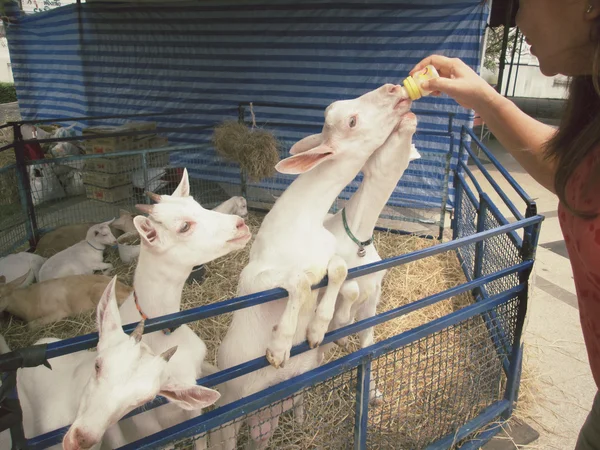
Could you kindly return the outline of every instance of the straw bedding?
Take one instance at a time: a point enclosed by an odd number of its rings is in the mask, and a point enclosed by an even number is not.
[[[383,393],[382,404],[370,408],[368,448],[420,448],[433,437],[438,439],[474,417],[478,411],[500,397],[505,382],[497,376],[499,360],[483,321],[477,318],[425,338],[373,361],[374,378],[371,388],[376,388]],[[352,440],[355,405],[356,370],[310,389],[304,393],[304,424],[298,424],[290,413],[282,415],[269,449],[346,448]],[[379,311],[386,311],[463,283],[465,278],[455,253],[448,252],[391,269],[385,277]],[[243,251],[229,255],[207,265],[205,279],[202,284],[194,282],[185,286],[182,299],[183,310],[235,297],[237,277],[248,261],[249,243]],[[66,338],[95,330],[94,313],[90,312],[32,332],[17,320],[6,318],[0,323],[0,330],[12,349],[25,346],[44,336]],[[444,316],[473,301],[469,293],[435,304],[378,326],[375,331],[376,343]],[[389,233],[375,232],[375,245],[383,259],[434,245],[434,241]],[[217,348],[231,320],[231,314],[226,314],[189,325],[204,339],[208,349],[207,360],[215,364]],[[132,283],[134,265],[122,265],[115,250],[106,258],[115,266],[120,282]],[[532,396],[531,378],[526,370],[522,381],[520,409],[527,412]],[[247,222],[255,235],[262,217],[251,212]],[[326,357],[326,362],[346,355],[347,351],[336,346]],[[354,336],[349,339],[348,351],[359,349],[358,339]],[[245,426],[241,431],[242,435],[249,432]]]

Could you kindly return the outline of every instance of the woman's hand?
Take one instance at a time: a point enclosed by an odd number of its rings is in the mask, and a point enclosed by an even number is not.
[[[422,85],[424,90],[432,91],[432,95],[439,95],[440,92],[444,93],[453,98],[462,106],[468,109],[474,109],[478,111],[493,103],[500,95],[485,81],[475,72],[461,60],[457,58],[450,58],[438,55],[433,55],[426,58],[416,65],[410,73],[412,75],[430,64],[434,66],[440,75],[440,78],[430,80]]]

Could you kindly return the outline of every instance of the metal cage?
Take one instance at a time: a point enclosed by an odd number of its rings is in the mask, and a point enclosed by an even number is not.
[[[509,419],[517,401],[522,359],[522,336],[528,297],[528,285],[543,216],[537,215],[535,203],[469,129],[462,127],[456,168],[450,173],[450,161],[455,153],[452,120],[449,116],[448,142],[443,198],[435,224],[439,229],[438,245],[349,270],[349,279],[447,252],[456,252],[467,280],[459,285],[328,333],[322,345],[465,293],[471,293],[475,301],[452,313],[330,362],[306,373],[224,406],[209,411],[196,418],[124,446],[122,450],[159,448],[202,436],[232,421],[240,421],[253,412],[277,413],[285,400],[302,393],[306,409],[311,412],[311,397],[336,392],[336,398],[331,407],[342,412],[334,430],[313,426],[316,447],[336,449],[425,448],[429,449],[478,448],[500,430],[500,423]],[[0,177],[14,177],[20,187],[13,196],[13,214],[2,218],[1,242],[3,250],[9,251],[29,241],[34,245],[40,229],[60,225],[63,221],[52,210],[34,207],[26,167],[42,163],[26,163],[19,154],[25,142],[16,134],[19,124],[15,124],[17,163],[0,171]],[[0,368],[6,375],[2,389],[4,416],[0,416],[0,428],[10,428],[13,438],[23,438],[20,406],[15,397],[10,395],[18,368],[35,366],[59,356],[94,347],[98,338],[97,332],[45,345],[16,350],[0,357]],[[283,288],[223,301],[146,321],[145,333],[191,322],[286,297]],[[209,149],[197,144],[134,151],[118,156],[139,156],[145,188],[150,180],[147,173],[154,153],[169,152],[171,163],[197,157]],[[261,357],[198,380],[198,384],[211,387],[267,366],[267,358]],[[524,203],[523,213],[500,187],[472,149],[471,141],[483,153]],[[510,222],[480,185],[464,159],[466,151],[490,184],[494,193],[517,220]],[[65,428],[26,440],[26,448],[39,449],[58,443],[65,432]],[[450,175],[455,193],[451,218],[452,239],[444,240]],[[77,207],[80,221],[108,218],[113,214],[112,205],[100,211],[103,217],[91,217],[86,208]],[[369,406],[369,392],[376,387],[383,393],[382,406]],[[125,417],[160,406],[166,402],[160,397]],[[379,376],[382,371],[397,374],[393,382],[380,383]],[[310,350],[305,342],[292,348],[292,356]],[[239,190],[247,195],[249,186],[240,172]],[[245,104],[239,106],[239,119],[246,120]],[[293,413],[281,415],[281,420],[294,421]],[[75,158],[91,160],[102,156],[91,155]],[[224,162],[220,170],[236,170]],[[53,164],[72,162],[74,158],[65,158]],[[241,429],[242,440],[251,430]],[[404,221],[399,212],[392,220]],[[303,425],[296,422],[294,429],[300,431]],[[125,327],[126,333],[133,330],[134,324]],[[315,289],[327,285],[325,279]],[[292,432],[289,448],[294,448]],[[218,199],[216,195],[203,203]]]

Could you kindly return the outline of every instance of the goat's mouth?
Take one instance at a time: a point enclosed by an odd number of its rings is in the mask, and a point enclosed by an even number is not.
[[[393,108],[394,110],[398,110],[399,109],[403,106],[407,105],[410,107],[411,102],[410,98],[402,98],[398,100]]]
[[[246,226],[244,230],[237,236],[227,241],[229,243],[233,244],[237,244],[246,243],[251,239],[252,235],[248,227]]]

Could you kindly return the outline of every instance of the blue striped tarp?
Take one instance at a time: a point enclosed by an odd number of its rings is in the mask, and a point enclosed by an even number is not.
[[[258,107],[254,109],[259,125],[272,128],[287,147],[303,136],[320,130],[324,108],[334,100],[356,97],[387,82],[399,83],[416,62],[433,52],[458,57],[477,69],[480,61],[481,41],[489,10],[485,0],[384,0],[373,2],[350,0],[315,0],[303,3],[273,0],[230,0],[187,3],[149,4],[82,3],[22,18],[7,29],[13,71],[22,115],[26,119],[104,115],[184,110],[192,112],[157,118],[161,126],[206,125],[237,118],[238,102],[270,102],[317,105],[320,109]],[[420,135],[415,143],[424,157],[410,165],[389,203],[417,207],[441,207],[445,160],[450,145],[447,137]],[[414,106],[440,115],[419,117],[419,131],[446,131],[449,111],[456,114],[455,131],[471,121],[471,114],[448,98],[427,97]],[[191,175],[216,181],[239,183],[239,174],[235,166],[224,164],[212,150],[200,152],[187,162]],[[209,131],[172,133],[168,136],[173,143],[204,143],[211,139]],[[271,190],[283,190],[292,178],[279,176],[258,184]],[[454,198],[450,189],[450,206]]]

